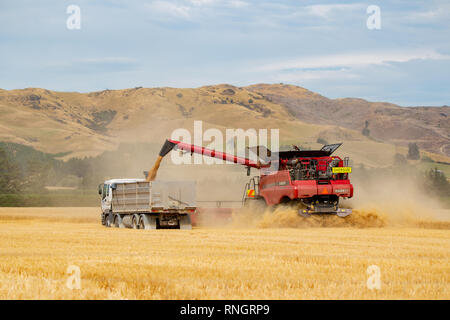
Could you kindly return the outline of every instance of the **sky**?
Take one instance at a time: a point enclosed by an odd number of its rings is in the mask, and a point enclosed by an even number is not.
[[[405,106],[433,106],[450,105],[450,0],[356,2],[352,1],[180,0],[171,1],[151,0],[143,1],[69,0],[40,1],[0,0],[0,89],[14,89],[37,87],[53,90],[86,92],[137,87],[195,87],[225,83],[242,86],[258,83],[281,83],[297,85],[331,98],[357,97],[373,101],[386,101]],[[79,7],[79,20],[71,9],[71,5]],[[379,9],[379,15],[372,9],[375,4]]]

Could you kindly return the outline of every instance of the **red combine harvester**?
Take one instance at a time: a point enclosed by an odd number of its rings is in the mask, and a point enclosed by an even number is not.
[[[252,177],[245,187],[243,199],[244,206],[250,203],[257,203],[272,206],[283,204],[296,206],[299,210],[299,214],[303,216],[309,216],[313,213],[328,214],[335,214],[342,218],[352,213],[350,209],[339,208],[339,198],[351,198],[353,194],[353,186],[350,182],[349,177],[351,169],[348,165],[348,157],[342,159],[337,156],[332,156],[333,152],[343,143],[326,145],[319,150],[301,150],[294,145],[294,150],[273,152],[261,146],[247,149],[257,154],[259,160],[262,152],[266,151],[262,160],[255,161],[194,145],[167,139],[161,150],[155,165],[147,176],[148,182],[156,178],[156,172],[163,157],[173,149],[191,153],[195,153],[247,166],[247,175],[250,175],[250,168],[260,169],[260,175]]]

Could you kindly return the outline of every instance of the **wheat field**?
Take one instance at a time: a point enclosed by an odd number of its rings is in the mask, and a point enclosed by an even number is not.
[[[169,230],[138,230],[106,228],[100,224],[99,208],[0,208],[0,299],[450,299],[450,232],[447,224],[394,227],[377,223],[375,227],[365,227],[361,225],[339,226],[296,225],[291,228],[267,225],[267,217],[262,225],[253,226],[241,224],[217,227],[196,227],[191,231]],[[366,272],[371,265],[379,266],[381,289],[368,289],[367,282],[370,275]],[[69,288],[68,281],[72,273],[69,266],[80,267],[80,289]]]

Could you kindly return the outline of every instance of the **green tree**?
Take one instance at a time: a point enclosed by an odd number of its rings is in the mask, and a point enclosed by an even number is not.
[[[5,193],[14,193],[20,191],[21,181],[20,169],[9,157],[7,153],[6,153],[4,149],[0,148],[0,192]]]
[[[362,134],[365,136],[369,136],[370,134],[370,130],[368,129],[369,123],[369,122],[367,119],[365,122],[365,126],[362,131]]]
[[[448,196],[450,193],[450,184],[446,177],[444,173],[436,168],[435,169],[431,169],[425,173],[425,186],[427,191],[432,194],[440,196]]]
[[[394,156],[394,165],[396,166],[400,166],[405,164],[406,163],[406,159],[404,155],[397,153]]]
[[[23,180],[25,184],[24,187],[26,190],[34,192],[41,192],[45,191],[45,186],[49,178],[50,172],[52,168],[52,162],[37,158],[38,157],[32,157],[27,159],[25,169],[26,174]]]
[[[407,158],[411,160],[418,160],[420,159],[420,155],[419,148],[416,143],[409,143],[408,148],[408,153]]]

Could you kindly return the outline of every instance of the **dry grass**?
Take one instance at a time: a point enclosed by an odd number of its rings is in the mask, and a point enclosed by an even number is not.
[[[195,229],[191,231],[167,230],[150,231],[106,228],[99,224],[99,208],[0,208],[0,299],[298,299],[450,299],[450,267],[449,263],[450,229],[400,228],[396,227],[368,228],[343,227],[259,228],[235,228]],[[368,265],[380,266],[382,286],[380,291],[371,291],[366,286]],[[71,290],[66,287],[67,267],[72,264],[81,267],[81,290]]]

